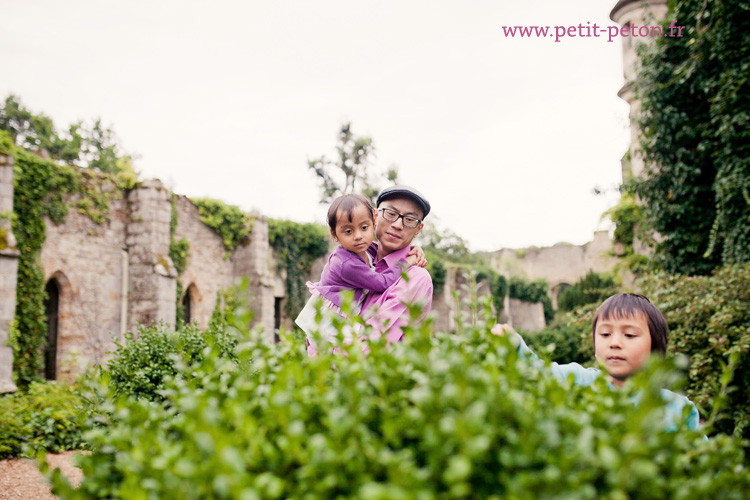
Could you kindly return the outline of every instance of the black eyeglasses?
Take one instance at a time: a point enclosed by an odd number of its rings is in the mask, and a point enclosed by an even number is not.
[[[418,227],[422,220],[412,216],[406,215],[402,215],[395,211],[385,208],[377,209],[382,212],[384,219],[390,222],[395,222],[401,217],[404,226],[410,228],[414,228]]]

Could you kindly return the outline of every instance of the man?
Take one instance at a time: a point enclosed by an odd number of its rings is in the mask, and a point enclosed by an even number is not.
[[[378,196],[376,204],[378,214],[375,231],[378,242],[378,251],[374,263],[376,271],[381,272],[406,257],[409,252],[412,241],[421,231],[424,225],[423,221],[430,211],[430,204],[424,196],[413,188],[403,185],[395,185],[384,189]],[[371,293],[367,298],[362,309],[362,315],[376,331],[370,338],[377,338],[384,333],[388,342],[399,342],[403,336],[402,327],[409,322],[409,314],[406,304],[418,304],[422,306],[422,318],[428,313],[431,307],[433,287],[431,277],[426,269],[412,265],[407,272],[408,281],[401,277],[383,293]]]

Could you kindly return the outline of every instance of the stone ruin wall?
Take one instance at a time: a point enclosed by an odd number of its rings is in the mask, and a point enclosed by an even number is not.
[[[547,280],[553,305],[557,307],[557,297],[562,285],[571,285],[583,277],[591,270],[598,273],[612,272],[619,261],[617,257],[612,254],[612,242],[607,231],[596,231],[591,242],[578,246],[565,243],[543,248],[531,247],[524,249],[502,249],[491,255],[491,266],[497,272],[507,277],[520,277],[530,281],[541,279]],[[630,278],[626,276],[624,280],[627,285]]]
[[[186,196],[176,196],[177,224],[174,237],[178,241],[185,237],[189,242],[187,265],[182,274],[177,278],[182,286],[183,293],[189,293],[191,306],[191,320],[195,321],[201,329],[205,329],[216,306],[218,293],[230,287],[234,281],[232,262],[228,258],[224,258],[226,251],[222,241],[218,234],[200,221],[197,207]]]
[[[273,337],[276,272],[268,242],[268,226],[266,217],[257,217],[247,240],[230,254],[225,251],[220,237],[200,220],[197,208],[184,195],[176,198],[177,224],[175,231],[176,241],[185,238],[189,241],[187,267],[179,278],[168,255],[170,243],[171,192],[157,180],[146,180],[122,199],[111,201],[108,221],[99,225],[71,206],[64,222],[58,225],[46,218],[47,231],[40,258],[46,284],[53,279],[59,290],[56,373],[58,378],[69,379],[88,365],[107,361],[107,353],[115,348],[114,342],[123,340],[125,331],[136,332],[138,324],[149,325],[160,320],[170,325],[175,324],[177,279],[183,286],[183,293],[189,293],[191,304],[191,319],[205,329],[217,303],[217,293],[234,285],[242,277],[248,277],[248,294],[254,313],[254,323],[262,324],[270,341]],[[4,235],[0,253],[0,393],[16,390],[11,378],[13,358],[12,349],[6,345],[11,321],[15,316],[18,258],[9,220],[0,219],[0,232]],[[13,198],[13,158],[0,154],[0,212],[11,213]]]
[[[99,225],[86,216],[70,208],[64,224],[56,225],[45,217],[46,238],[41,251],[41,261],[45,282],[54,279],[59,289],[58,336],[57,345],[57,364],[58,376],[66,378],[85,366],[103,361],[107,352],[115,348],[113,339],[122,340],[123,321],[127,315],[127,309],[123,311],[123,302],[127,305],[127,296],[123,294],[123,276],[127,273],[126,226],[128,214],[126,199],[112,202],[110,209],[110,221]]]

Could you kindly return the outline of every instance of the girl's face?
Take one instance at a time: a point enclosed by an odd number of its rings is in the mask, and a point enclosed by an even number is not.
[[[621,386],[627,378],[642,367],[651,354],[651,338],[647,318],[642,313],[632,316],[616,318],[601,319],[597,322],[595,334],[595,356],[604,365],[614,386]]]
[[[337,222],[335,230],[334,239],[346,249],[360,256],[363,260],[367,261],[366,251],[373,241],[374,235],[374,215],[365,205],[357,205],[352,211],[352,216],[350,221],[347,213],[342,211],[337,212],[336,217]]]

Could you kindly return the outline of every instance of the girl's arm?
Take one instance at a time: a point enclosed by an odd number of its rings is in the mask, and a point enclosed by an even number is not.
[[[410,263],[403,259],[383,272],[379,273],[371,269],[365,262],[360,259],[352,259],[343,263],[341,271],[341,276],[346,285],[352,288],[359,288],[368,290],[379,293],[383,292],[397,281],[400,277],[402,272],[409,268]]]

